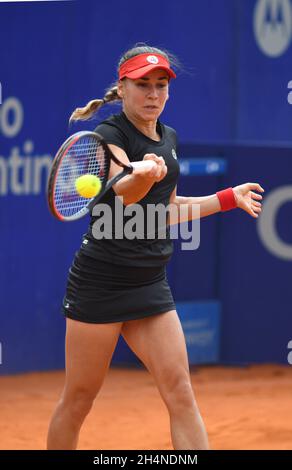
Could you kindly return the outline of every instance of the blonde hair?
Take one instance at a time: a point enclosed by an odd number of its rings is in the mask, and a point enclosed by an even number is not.
[[[89,101],[85,107],[81,108],[76,108],[70,117],[69,122],[80,120],[87,120],[100,109],[100,107],[107,103],[111,103],[121,101],[121,98],[119,97],[117,92],[118,88],[117,84],[112,85],[106,92],[104,98],[100,99],[96,99]]]
[[[88,102],[86,106],[80,108],[76,108],[70,117],[69,122],[80,120],[86,120],[92,117],[104,104],[108,104],[120,101],[122,101],[117,92],[118,90],[118,83],[116,82],[107,89],[105,93],[104,98],[100,99],[94,99]],[[178,68],[182,67],[176,57],[165,50],[163,50],[143,44],[141,47],[137,45],[124,53],[119,61],[118,66],[118,70],[123,63],[127,60],[137,55],[145,53],[156,54],[162,55],[169,61],[170,65]]]

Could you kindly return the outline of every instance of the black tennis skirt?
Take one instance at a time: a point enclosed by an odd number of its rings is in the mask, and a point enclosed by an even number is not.
[[[94,259],[85,255],[79,251],[76,254],[69,272],[67,288],[63,302],[62,311],[66,317],[83,322],[92,323],[107,323],[129,321],[169,311],[176,308],[167,279],[165,266],[161,267],[151,267],[119,266]]]

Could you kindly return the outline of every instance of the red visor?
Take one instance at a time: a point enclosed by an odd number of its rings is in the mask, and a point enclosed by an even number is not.
[[[144,53],[136,56],[126,61],[120,66],[119,73],[119,78],[120,80],[125,77],[132,79],[136,79],[140,78],[144,76],[151,71],[157,69],[161,69],[165,70],[170,78],[176,78],[176,74],[174,72],[170,67],[168,60],[164,57],[160,55],[148,53]]]

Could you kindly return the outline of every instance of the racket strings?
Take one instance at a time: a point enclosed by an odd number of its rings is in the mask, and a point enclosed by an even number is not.
[[[104,149],[100,143],[94,138],[86,136],[81,138],[72,145],[66,148],[59,167],[55,182],[54,194],[55,208],[62,217],[71,217],[77,214],[81,211],[85,209],[88,204],[89,200],[79,195],[74,184],[77,178],[85,174],[91,174],[96,176],[100,179],[102,186],[109,169],[109,159],[106,157]]]

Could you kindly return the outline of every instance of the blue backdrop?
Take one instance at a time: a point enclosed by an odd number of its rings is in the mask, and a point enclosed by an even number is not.
[[[68,118],[74,108],[103,95],[105,89],[116,80],[116,67],[120,54],[139,41],[166,48],[178,56],[184,66],[171,85],[171,96],[161,120],[177,129],[180,145],[179,158],[220,157],[226,160],[226,173],[222,175],[181,176],[178,194],[195,195],[213,194],[217,189],[249,181],[258,181],[265,187],[267,203],[287,188],[275,211],[270,203],[263,209],[263,226],[241,211],[217,215],[201,221],[201,241],[199,249],[193,252],[181,252],[177,242],[174,256],[169,266],[169,278],[176,301],[218,301],[221,307],[220,348],[219,361],[224,363],[275,362],[287,363],[287,345],[292,336],[290,279],[292,258],[291,194],[292,107],[288,102],[288,84],[292,79],[291,67],[292,5],[291,0],[183,0],[163,0],[137,4],[134,0],[101,2],[83,1],[0,4],[1,27],[0,32],[0,269],[1,313],[0,317],[1,373],[63,367],[64,320],[59,311],[69,266],[87,225],[86,219],[70,224],[57,223],[48,213],[45,197],[45,188],[52,157],[61,142],[81,126],[68,127]],[[93,130],[97,121],[119,108],[104,107],[97,119],[82,126]]]

